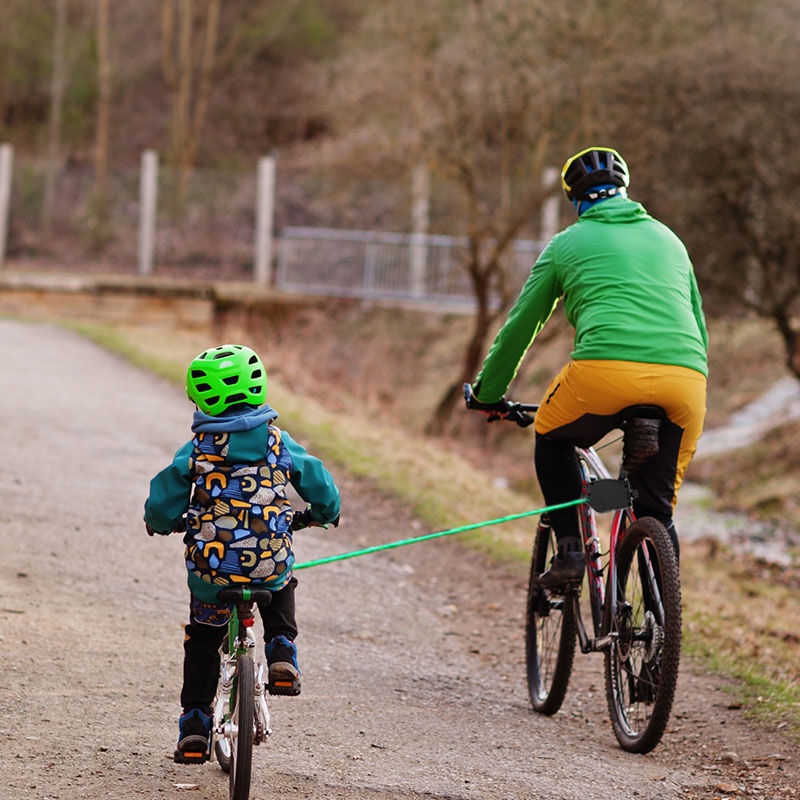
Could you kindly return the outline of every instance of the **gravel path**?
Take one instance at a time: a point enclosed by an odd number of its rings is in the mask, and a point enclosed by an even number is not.
[[[403,798],[504,799],[627,798],[800,798],[797,752],[776,732],[749,728],[718,682],[684,664],[673,721],[662,745],[647,756],[632,756],[618,749],[606,716],[600,656],[580,657],[564,709],[552,719],[530,714],[523,679],[521,579],[482,562],[449,539],[302,571],[298,595],[303,696],[271,699],[274,735],[256,751],[253,797],[373,800]],[[0,536],[4,557],[0,563],[0,797],[19,800],[163,797],[226,798],[227,782],[215,763],[193,768],[173,765],[186,596],[180,539],[148,539],[140,515],[148,481],[187,437],[191,408],[181,392],[71,333],[54,327],[0,320],[1,398],[6,444],[0,466]],[[346,475],[337,475],[344,494],[343,524],[336,532],[305,532],[297,537],[299,561],[420,533],[403,506]]]

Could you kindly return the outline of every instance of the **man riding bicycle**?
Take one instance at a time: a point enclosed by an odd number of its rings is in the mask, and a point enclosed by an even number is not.
[[[535,419],[535,467],[545,502],[552,506],[579,498],[583,487],[575,447],[591,447],[617,425],[617,414],[627,406],[642,404],[660,406],[666,414],[659,431],[659,451],[631,475],[636,516],[652,516],[664,523],[678,552],[678,540],[672,516],[680,486],[702,430],[705,413],[708,337],[700,296],[690,258],[683,243],[671,230],[648,214],[642,205],[628,198],[629,170],[619,153],[608,147],[589,147],[568,159],[562,171],[562,186],[579,219],[554,237],[542,251],[505,323],[493,341],[473,388],[467,407],[503,415],[504,396],[532,342],[562,298],[567,319],[575,330],[572,357],[548,386]],[[577,511],[572,507],[549,513],[559,546],[550,568],[539,579],[544,588],[557,588],[582,579],[584,566]]]

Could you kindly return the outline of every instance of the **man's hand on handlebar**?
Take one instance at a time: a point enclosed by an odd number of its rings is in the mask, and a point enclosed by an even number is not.
[[[479,411],[487,416],[487,422],[494,422],[498,420],[507,420],[512,421],[521,427],[526,427],[533,423],[534,417],[521,408],[520,404],[502,398],[494,403],[481,403],[477,398],[471,384],[465,383],[463,388],[466,405],[468,409]]]

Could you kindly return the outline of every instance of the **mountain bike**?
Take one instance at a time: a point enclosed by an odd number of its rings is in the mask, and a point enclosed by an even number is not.
[[[622,432],[623,450],[619,476],[614,480],[594,448],[577,448],[583,484],[582,501],[577,507],[584,548],[589,616],[588,631],[581,602],[582,581],[557,590],[543,589],[538,580],[556,554],[556,538],[547,515],[541,515],[533,545],[526,608],[526,663],[528,688],[532,707],[538,714],[553,715],[561,708],[569,684],[577,641],[583,654],[602,652],[605,656],[605,683],[607,702],[614,733],[622,749],[634,753],[647,753],[660,742],[669,720],[676,690],[681,648],[681,593],[676,550],[663,523],[651,517],[635,518],[632,506],[634,498],[628,476],[658,450],[658,429],[665,413],[657,406],[633,406],[621,411],[616,422]],[[502,412],[490,415],[488,420],[506,419],[524,427],[532,423],[539,406],[508,402]],[[613,512],[607,541],[602,544],[598,530],[597,513]]]

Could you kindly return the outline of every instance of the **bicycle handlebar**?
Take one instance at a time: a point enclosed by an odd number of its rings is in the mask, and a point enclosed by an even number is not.
[[[535,413],[539,408],[538,404],[524,404],[503,398],[496,403],[488,404],[481,403],[475,396],[471,384],[465,383],[463,388],[466,405],[468,409],[481,411],[487,415],[487,422],[491,423],[500,420],[512,421],[520,427],[527,427],[533,423]]]
[[[329,523],[322,523],[315,520],[311,513],[310,507],[307,507],[300,511],[295,511],[292,520],[292,531],[295,532],[310,527],[320,527],[327,529],[329,524],[337,528],[340,522],[338,517]]]

